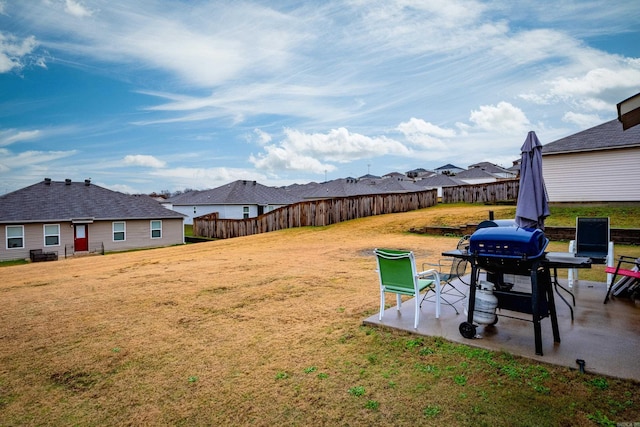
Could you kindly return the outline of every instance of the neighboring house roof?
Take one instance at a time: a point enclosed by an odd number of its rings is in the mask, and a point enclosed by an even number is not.
[[[285,205],[294,203],[300,201],[300,198],[279,187],[270,187],[260,184],[255,181],[243,180],[238,180],[213,189],[200,191],[192,191],[175,196],[168,201],[175,206],[186,205],[227,205],[240,204],[263,205]]]
[[[435,174],[435,172],[422,168],[418,168],[406,172],[406,176],[410,178],[412,178],[428,176]]]
[[[460,171],[464,170],[464,169],[451,164],[446,164],[446,165],[436,168],[435,171],[448,170],[460,170]]]
[[[624,100],[617,104],[618,119],[622,124],[624,131],[640,124],[640,93],[638,93]]]
[[[518,159],[514,160],[512,166],[507,169],[510,171],[515,171],[520,172],[521,160],[519,157]]]
[[[375,191],[380,193],[411,192],[424,191],[425,187],[417,184],[411,180],[395,179],[380,179],[382,180],[373,181],[368,183]]]
[[[322,184],[315,182],[310,182],[305,184],[293,184],[282,188],[286,191],[286,192],[299,201],[305,199],[306,195],[312,192],[317,188],[321,186]]]
[[[322,183],[305,195],[306,199],[329,198],[355,196],[356,195],[375,194],[380,192],[380,189],[373,185],[363,183],[353,178],[347,178],[343,179],[338,179]]]
[[[488,162],[480,162],[469,166],[469,169],[480,169],[485,171],[491,174],[504,174],[510,172],[506,169],[502,167],[492,163]]]
[[[391,172],[382,176],[383,179],[394,178],[406,178],[406,175],[402,173],[398,172]]]
[[[479,167],[473,167],[469,169],[458,173],[455,176],[456,179],[464,179],[491,178],[496,179],[497,177],[496,173],[489,172],[483,168]],[[504,170],[499,172],[504,174],[505,172]]]
[[[543,146],[542,151],[543,155],[602,150],[640,146],[640,127],[635,127],[624,131],[619,121],[615,119],[605,123],[549,143]]]
[[[87,180],[83,182],[72,182],[68,179],[64,182],[52,181],[46,178],[44,181],[4,195],[0,196],[0,222],[34,222],[69,221],[81,219],[108,220],[184,218],[184,215],[166,208],[147,195],[129,195],[111,190],[92,184]]]
[[[417,174],[422,173],[429,172],[429,171],[423,168],[417,168],[406,172],[407,175],[411,173],[413,173]]]
[[[379,176],[374,175],[370,174],[366,174],[358,178],[359,180],[368,179],[381,179],[381,177]]]
[[[424,188],[446,187],[450,186],[454,186],[465,185],[466,183],[458,179],[442,174],[438,174],[423,179],[417,182],[418,185]]]

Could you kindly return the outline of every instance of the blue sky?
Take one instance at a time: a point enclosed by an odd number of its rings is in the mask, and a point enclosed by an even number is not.
[[[213,188],[237,179],[252,179],[266,185],[280,185],[436,167],[449,163],[464,167],[483,160],[510,167],[529,131],[534,130],[543,144],[616,118],[616,103],[640,91],[640,4],[633,1],[565,1],[381,0],[321,1],[0,0],[0,195],[40,181],[45,177],[78,181],[89,178],[98,185],[129,193]]]

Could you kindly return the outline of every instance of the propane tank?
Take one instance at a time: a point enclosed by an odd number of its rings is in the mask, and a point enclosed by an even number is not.
[[[479,324],[490,325],[496,323],[496,309],[498,305],[498,298],[493,293],[494,287],[493,283],[485,281],[480,281],[479,288],[476,290],[475,305],[473,316],[473,321]]]

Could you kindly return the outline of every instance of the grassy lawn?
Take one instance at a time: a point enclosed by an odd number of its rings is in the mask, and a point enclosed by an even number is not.
[[[2,267],[0,328],[0,425],[102,426],[107,425],[245,425],[264,426],[333,425],[542,426],[591,426],[640,420],[637,383],[589,374],[536,362],[507,353],[482,350],[433,338],[363,326],[362,320],[378,311],[379,295],[373,247],[411,248],[420,262],[437,260],[441,252],[455,247],[456,237],[414,235],[406,230],[445,221],[469,223],[486,218],[489,208],[500,218],[512,217],[514,207],[441,206],[419,211],[366,218],[325,227],[307,227],[233,239],[150,250]],[[631,246],[616,248],[618,253],[640,250]],[[551,242],[566,251],[567,242]],[[612,211],[612,227],[617,227]]]

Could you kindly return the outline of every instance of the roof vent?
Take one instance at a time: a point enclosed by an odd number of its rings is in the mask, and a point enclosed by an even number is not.
[[[71,181],[72,183],[71,179],[65,179],[65,184],[67,185],[71,185]]]
[[[89,179],[85,179],[84,183],[85,185],[86,186],[90,186],[91,180]]]
[[[45,185],[51,185],[51,178],[44,178],[44,181]]]

